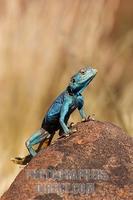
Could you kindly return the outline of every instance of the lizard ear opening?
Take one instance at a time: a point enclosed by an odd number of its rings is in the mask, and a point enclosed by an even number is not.
[[[71,95],[73,94],[72,88],[69,86],[67,88],[68,93]]]
[[[74,82],[75,84],[76,80],[74,78],[71,80],[73,84]]]

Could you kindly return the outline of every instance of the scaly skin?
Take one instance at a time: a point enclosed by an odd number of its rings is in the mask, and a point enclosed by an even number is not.
[[[40,144],[39,147],[40,148],[42,144],[45,140],[49,140],[49,145],[55,133],[55,131],[59,130],[59,134],[63,136],[68,136],[74,131],[68,127],[67,123],[72,112],[76,109],[78,109],[83,122],[87,119],[87,115],[85,114],[83,106],[84,106],[84,99],[82,95],[82,93],[84,90],[89,84],[95,76],[97,72],[97,70],[90,67],[87,67],[82,69],[72,77],[68,86],[65,91],[64,91],[57,97],[48,110],[44,117],[41,128],[30,137],[26,142],[26,146],[28,149],[31,156],[34,156],[38,153],[31,147],[36,144]]]

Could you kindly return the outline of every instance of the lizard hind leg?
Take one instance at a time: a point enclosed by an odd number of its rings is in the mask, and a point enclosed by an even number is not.
[[[29,163],[33,157],[31,154],[29,154],[24,157],[16,157],[11,159],[12,162],[16,164],[23,165],[25,165]],[[41,141],[39,145],[35,151],[38,153],[41,149],[45,148],[50,145],[54,135],[54,133],[52,133],[49,139],[45,139],[42,141]]]
[[[31,136],[26,142],[27,143],[25,143],[28,150],[30,154],[34,157],[37,153],[33,148],[32,146],[33,146],[40,143],[40,144],[51,137],[51,135],[47,132],[49,131],[47,131],[42,128],[40,129]]]

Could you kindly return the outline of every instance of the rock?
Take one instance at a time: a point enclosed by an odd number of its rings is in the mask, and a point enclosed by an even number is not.
[[[77,132],[72,134],[70,137],[60,139],[46,149],[41,150],[19,174],[9,188],[0,199],[1,200],[66,200],[122,200],[133,199],[133,139],[125,133],[118,127],[108,122],[90,121],[88,122],[84,122],[76,124]],[[66,190],[61,192],[62,191],[58,189]],[[50,192],[48,194],[48,187]],[[67,193],[68,189],[70,193]]]

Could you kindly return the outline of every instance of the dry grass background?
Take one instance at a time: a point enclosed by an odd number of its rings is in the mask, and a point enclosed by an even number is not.
[[[0,0],[0,86],[1,90],[0,103],[0,153],[1,157],[0,164],[0,193],[5,191],[16,175],[22,169],[10,162],[10,158],[19,155],[26,155],[24,143],[28,136],[39,127],[44,114],[53,100],[66,86],[72,74],[82,66],[87,65],[95,66],[99,72],[97,76],[91,85],[85,93],[86,103],[86,111],[90,114],[95,113],[95,118],[101,120],[108,120],[113,122],[124,128],[130,134],[132,134],[133,128],[133,54],[133,4],[131,0],[101,0],[97,1],[91,0],[10,0]],[[77,112],[71,117],[75,121],[79,120]]]

